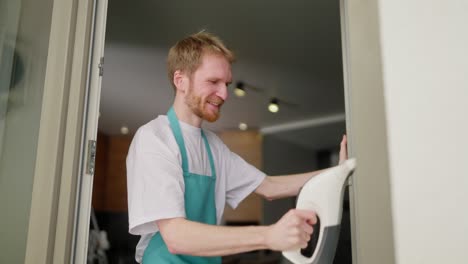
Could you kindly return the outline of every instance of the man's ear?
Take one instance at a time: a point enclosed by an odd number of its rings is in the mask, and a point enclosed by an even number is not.
[[[181,92],[185,93],[186,85],[185,83],[187,78],[186,79],[186,74],[179,70],[178,70],[174,72],[173,78],[173,82],[177,90]]]

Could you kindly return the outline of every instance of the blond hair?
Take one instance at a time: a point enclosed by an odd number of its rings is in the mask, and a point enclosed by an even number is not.
[[[224,56],[230,64],[236,59],[232,51],[227,48],[219,37],[205,31],[202,31],[189,36],[177,42],[169,51],[167,59],[167,67],[169,80],[174,88],[173,77],[175,72],[179,70],[191,76],[201,64],[202,55],[206,52],[218,54]]]

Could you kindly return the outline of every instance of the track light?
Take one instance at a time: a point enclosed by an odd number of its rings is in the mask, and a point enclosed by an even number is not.
[[[269,105],[268,106],[268,110],[273,113],[277,113],[279,110],[278,99],[276,98],[272,98]]]
[[[243,131],[245,131],[249,128],[248,127],[246,123],[242,123],[242,121],[239,125],[239,129]]]
[[[120,129],[121,134],[123,135],[127,135],[129,132],[129,130],[127,126],[122,126]]]
[[[244,83],[242,82],[238,82],[237,81],[236,86],[234,90],[234,94],[239,97],[243,97],[247,94],[246,93],[244,86]]]

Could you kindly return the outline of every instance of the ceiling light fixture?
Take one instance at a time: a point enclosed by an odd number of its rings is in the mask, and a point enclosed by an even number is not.
[[[279,107],[278,100],[277,98],[272,98],[269,105],[268,106],[268,110],[273,113],[277,113],[279,111]]]
[[[129,133],[129,130],[127,126],[122,126],[120,129],[121,134],[126,135]]]
[[[234,94],[239,97],[243,97],[247,94],[246,93],[244,86],[244,83],[242,82],[238,82],[237,81],[236,86],[234,90]]]
[[[248,127],[246,123],[242,123],[242,121],[239,125],[239,129],[243,131],[245,131],[249,128]]]

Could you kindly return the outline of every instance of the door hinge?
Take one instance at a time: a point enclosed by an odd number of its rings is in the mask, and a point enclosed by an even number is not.
[[[100,61],[98,65],[99,71],[99,76],[103,76],[104,66],[104,57],[102,57],[101,56]]]
[[[95,169],[96,148],[96,140],[88,140],[88,150],[86,172],[87,174],[94,175]]]

